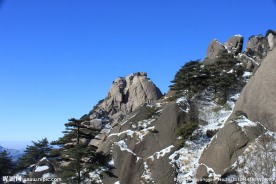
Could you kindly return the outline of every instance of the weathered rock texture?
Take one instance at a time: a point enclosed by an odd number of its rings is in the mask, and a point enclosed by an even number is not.
[[[207,177],[204,168],[207,166],[215,171],[215,173],[220,175],[224,174],[225,169],[232,165],[236,160],[238,156],[242,154],[248,143],[256,139],[262,132],[262,126],[258,125],[257,127],[247,127],[246,131],[237,125],[235,121],[229,121],[217,134],[210,144],[207,149],[205,149],[199,161],[200,165],[197,172],[197,178]]]
[[[232,37],[226,42],[225,42],[224,46],[225,45],[228,51],[234,55],[236,55],[242,52],[242,50],[244,39],[241,35],[236,35]]]
[[[268,43],[271,51],[272,50],[275,48],[276,44],[276,31],[270,30],[268,30],[266,34],[266,36],[268,40]]]
[[[260,35],[256,36],[251,36],[248,41],[246,46],[245,53],[249,56],[253,58],[255,60],[259,61],[264,58],[267,54],[270,48],[268,42],[267,38],[262,36],[263,35]]]
[[[120,111],[126,114],[131,112],[142,104],[147,103],[151,104],[152,103],[159,99],[162,95],[161,91],[147,78],[147,74],[143,72],[139,72],[130,75],[124,78],[122,77],[115,80],[112,85],[106,99],[100,106],[110,114],[113,114]]]
[[[276,80],[275,82],[276,76],[276,49],[275,49],[268,53],[267,57],[263,60],[261,65],[257,71],[243,90],[236,104],[235,108],[235,112],[240,111],[244,112],[250,120],[255,121],[261,122],[264,126],[268,128],[269,130],[276,131]]]
[[[123,184],[134,183],[139,183],[142,181],[146,182],[142,175],[146,171],[145,164],[148,166],[148,170],[151,174],[151,178],[157,183],[174,183],[174,170],[171,164],[169,164],[169,155],[173,153],[177,147],[177,131],[181,123],[180,121],[185,117],[185,113],[180,111],[178,105],[174,103],[165,106],[163,109],[161,114],[145,128],[139,128],[137,123],[141,122],[145,112],[145,107],[141,107],[133,112],[135,115],[126,122],[122,124],[119,124],[113,128],[106,140],[99,147],[98,151],[102,151],[105,153],[112,153],[112,157],[115,159],[113,173],[117,177],[112,177],[105,175],[104,180],[103,178],[104,183],[111,183],[116,181],[116,178]],[[118,142],[123,140],[126,143],[128,151],[125,149],[120,149]],[[155,154],[160,151],[171,146],[173,146],[160,157]],[[147,132],[141,141],[138,135],[143,132]],[[150,127],[154,127],[154,131]]]
[[[244,38],[240,35],[235,35],[230,38],[223,44],[221,43],[217,40],[216,39],[212,40],[208,47],[206,55],[206,57],[203,62],[205,64],[211,64],[215,62],[222,56],[226,54],[236,56],[242,52]]]
[[[218,40],[215,39],[209,44],[206,55],[206,59],[214,59],[223,54],[227,53],[227,50],[225,46],[218,41]]]
[[[264,127],[272,131],[276,132],[276,80],[275,82],[276,74],[276,49],[269,52],[262,62],[259,68],[246,85],[237,101],[233,112],[228,121],[223,128],[219,130],[215,137],[210,144],[204,151],[199,161],[200,166],[197,171],[197,178],[207,177],[206,166],[213,169],[216,174],[223,175],[228,168],[237,160],[237,157],[241,155],[248,144],[253,141],[264,132]],[[256,126],[241,128],[236,122],[236,118],[240,113],[245,114],[246,117],[252,121],[261,123]]]

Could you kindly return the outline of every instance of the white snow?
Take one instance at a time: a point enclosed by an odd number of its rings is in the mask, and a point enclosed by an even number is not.
[[[198,102],[199,114],[200,118],[208,123],[207,125],[201,126],[192,134],[198,139],[191,141],[185,141],[186,146],[175,152],[169,156],[170,162],[177,172],[178,173],[174,182],[183,184],[190,183],[196,183],[195,179],[196,171],[198,167],[199,159],[204,149],[211,141],[215,136],[211,139],[206,136],[206,130],[213,130],[220,129],[224,124],[232,112],[233,108],[234,108],[235,102],[239,96],[239,93],[232,94],[228,99],[228,100],[224,106],[217,105],[212,99],[214,98],[212,91],[204,91],[204,100],[199,100]],[[212,177],[219,177],[209,167],[209,175]]]
[[[44,174],[43,174],[42,178],[51,178],[55,176],[54,174],[50,173],[46,173]]]
[[[245,131],[244,128],[245,127],[253,127],[257,126],[257,123],[255,122],[253,122],[248,119],[244,116],[240,116],[234,121],[238,124],[237,125],[241,127],[243,131]]]
[[[232,68],[231,70],[226,73],[233,73],[234,71]]]
[[[141,180],[143,180],[147,183],[152,182],[150,183],[154,183],[151,172],[147,164],[147,162],[144,162],[144,171],[141,177]]]
[[[120,184],[120,182],[118,181],[113,184]]]
[[[47,166],[37,166],[35,170],[35,172],[41,172],[46,170],[50,168]]]
[[[243,36],[239,34],[237,34],[233,36],[237,37],[241,37]]]
[[[156,152],[152,155],[153,156],[147,157],[153,161],[155,157],[158,159],[165,156],[167,154],[171,152],[171,149],[175,146],[172,145],[168,147],[163,149],[164,150],[158,151],[160,152]]]
[[[141,159],[143,158],[139,157],[127,147],[127,144],[122,140],[118,142],[116,142],[113,144],[119,146],[121,151],[126,151],[132,154],[137,157],[136,163],[137,162]]]
[[[132,139],[133,137],[137,138],[137,144],[141,142],[143,140],[144,136],[148,134],[150,131],[154,130],[155,127],[153,126],[149,127],[150,124],[156,120],[157,119],[151,119],[147,120],[138,121],[137,126],[133,124],[132,123],[132,128],[134,128],[138,127],[140,129],[135,131],[131,130],[126,130],[119,133],[114,133],[109,135],[108,137],[115,136],[119,136],[123,134],[127,134],[126,135],[131,137]]]

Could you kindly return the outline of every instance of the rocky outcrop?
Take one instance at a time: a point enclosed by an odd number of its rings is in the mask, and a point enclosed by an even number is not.
[[[224,44],[229,52],[234,55],[236,56],[237,55],[242,52],[243,45],[244,39],[241,35],[236,35],[232,37]]]
[[[54,166],[51,161],[50,161],[45,157],[43,158],[35,164],[31,166],[30,165],[31,170],[26,177],[31,178],[51,178],[56,177],[55,172]],[[37,180],[39,181],[31,182],[26,182],[29,183],[39,184],[46,183],[52,183],[51,181],[47,182],[46,179],[44,182],[43,180],[41,181]]]
[[[209,44],[206,55],[206,59],[213,59],[217,58],[217,57],[227,53],[227,50],[225,46],[218,41],[218,40],[215,39]]]
[[[267,38],[261,35],[256,35],[258,36],[251,36],[248,41],[246,47],[245,51],[246,55],[250,56],[252,58],[257,61],[261,61],[267,54],[270,48],[268,42]]]
[[[219,40],[214,39],[209,45],[207,50],[206,57],[203,62],[205,64],[211,64],[217,61],[220,57],[225,55],[228,54],[234,56],[236,56],[242,52],[244,38],[240,35],[235,35],[230,38],[223,44],[218,41]]]
[[[203,152],[199,161],[200,166],[197,170],[197,178],[201,178],[208,177],[208,172],[205,171],[212,169],[217,175],[225,175],[232,165],[243,152],[250,142],[254,142],[266,129],[276,132],[276,97],[275,99],[276,91],[276,84],[275,80],[276,76],[276,49],[272,49],[263,60],[259,68],[246,85],[237,101],[233,112],[224,126],[215,136],[209,145]],[[240,114],[242,114],[253,122],[259,122],[244,127],[243,123],[239,124],[239,120]]]
[[[258,125],[255,127],[246,127],[246,129],[239,126],[235,120],[228,122],[216,135],[209,146],[205,149],[199,161],[200,165],[197,172],[197,178],[209,177],[206,172],[204,172],[207,168],[211,168],[216,174],[223,175],[225,171],[225,169],[232,165],[237,159],[239,155],[241,155],[249,142],[251,142],[257,138],[263,131],[262,126]]]
[[[276,49],[275,49],[268,53],[267,57],[263,60],[261,65],[257,71],[243,90],[240,97],[236,104],[235,108],[235,112],[240,111],[244,112],[250,120],[255,121],[261,122],[264,126],[268,128],[269,130],[276,131],[276,97],[275,99],[276,93],[276,84],[275,80],[276,76]]]
[[[267,40],[268,38],[268,43],[271,51],[272,50],[276,47],[276,31],[270,30],[268,30],[266,34]]]
[[[161,92],[147,76],[147,73],[143,72],[139,72],[130,75],[126,77],[121,77],[115,80],[112,85],[109,91],[108,95],[106,99],[100,106],[111,115],[116,113],[120,111],[126,114],[131,112],[142,104],[145,103],[151,104],[157,100],[162,96]]]
[[[109,135],[103,144],[99,147],[99,151],[103,151],[105,153],[112,153],[112,157],[115,159],[113,173],[117,176],[119,181],[124,184],[133,183],[139,183],[142,181],[146,183],[153,180],[157,183],[173,183],[174,179],[174,169],[169,163],[169,156],[177,147],[177,133],[177,129],[179,128],[181,117],[185,116],[184,112],[179,111],[178,105],[174,103],[165,106],[161,113],[157,117],[146,120],[141,120],[146,112],[144,107],[137,109],[134,113],[135,115],[126,122],[113,128]],[[112,177],[105,176],[104,183],[113,182]]]
[[[128,115],[136,109],[145,103],[149,105],[155,103],[162,95],[161,91],[155,85],[148,77],[147,79],[147,73],[143,72],[138,72],[125,77],[121,77],[115,80],[112,84],[108,93],[107,97],[97,105],[90,115],[90,122],[87,122],[91,128],[97,129],[102,131],[95,138],[90,141],[89,145],[97,147],[105,140],[110,130],[110,128],[116,126],[120,122]]]

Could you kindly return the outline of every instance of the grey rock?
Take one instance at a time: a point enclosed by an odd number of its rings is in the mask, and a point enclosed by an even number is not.
[[[268,43],[271,51],[272,50],[275,48],[276,44],[276,31],[270,30],[268,30],[266,34],[266,36],[268,40]]]
[[[247,146],[249,142],[254,140],[263,133],[263,128],[259,125],[256,127],[246,127],[245,131],[235,123],[234,119],[233,121],[228,121],[224,127],[220,130],[207,148],[203,152],[199,161],[200,164],[203,164],[213,169],[216,174],[223,174],[226,169],[232,165],[243,152]],[[205,172],[202,171],[203,167],[198,170],[197,178],[203,177]]]
[[[178,104],[172,103],[166,105],[163,109],[161,114],[150,126],[154,126],[158,133],[149,132],[144,137],[142,141],[138,142],[135,137],[127,136],[125,132],[119,136],[111,136],[107,137],[103,144],[99,146],[98,151],[102,151],[109,154],[110,150],[115,161],[114,169],[112,170],[113,174],[117,176],[120,183],[139,183],[144,180],[141,177],[144,171],[144,162],[146,162],[151,172],[151,175],[155,183],[174,183],[174,168],[169,163],[169,157],[177,148],[177,132],[182,120],[184,119],[185,113],[179,110]],[[122,125],[118,124],[111,132],[110,134],[119,133],[131,129],[133,123],[141,121],[141,117],[143,117],[143,107],[137,109],[133,112],[134,116]],[[149,158],[156,153],[172,145],[174,145],[170,152],[163,157],[158,159],[156,158],[153,160]],[[124,140],[128,148],[132,153],[122,150],[114,143],[119,141]],[[108,176],[105,176],[104,182],[115,181]],[[138,156],[140,159],[137,160]]]
[[[245,51],[246,55],[247,55],[253,58],[254,60],[259,61],[263,59],[267,54],[270,48],[267,38],[262,36],[263,35],[259,35],[255,36],[251,36],[248,41],[246,47]]]
[[[108,96],[100,106],[112,115],[116,113],[122,111],[125,115],[131,112],[142,104],[147,103],[151,104],[158,100],[162,95],[161,91],[156,87],[154,83],[150,81],[145,72],[139,72],[130,75],[126,77],[121,77],[115,80],[112,85],[109,91]]]
[[[226,42],[225,43],[224,45],[226,46],[228,51],[234,55],[236,56],[238,54],[242,52],[243,45],[244,39],[241,35],[236,35],[232,37]]]
[[[244,88],[234,108],[234,112],[231,116],[233,117],[235,114],[235,112],[241,111],[248,115],[249,119],[256,122],[260,122],[271,131],[276,131],[276,97],[275,99],[276,93],[276,80],[275,82],[276,76],[276,48],[269,52],[262,62],[262,63],[258,69]]]
[[[219,40],[213,39],[215,40],[212,40],[208,47],[206,55],[206,59],[214,59],[223,54],[229,53],[228,52],[225,46],[218,41]]]

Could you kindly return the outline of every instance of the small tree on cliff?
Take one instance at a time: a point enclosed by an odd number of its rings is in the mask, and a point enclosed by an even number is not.
[[[86,140],[90,140],[94,138],[99,132],[99,131],[84,125],[85,119],[86,121],[87,116],[83,117],[85,118],[77,119],[73,118],[68,120],[70,121],[65,124],[66,129],[63,133],[65,134],[58,141],[54,141],[52,144],[60,146],[59,151],[58,149],[61,160],[61,166],[58,174],[68,183],[76,183],[80,184],[84,179],[88,177],[88,172],[95,169],[100,166],[104,165],[108,160],[108,158],[101,154],[96,152],[96,148],[91,146],[87,145]]]
[[[50,146],[48,141],[47,138],[45,138],[41,140],[36,141],[38,142],[32,141],[33,145],[31,146],[27,146],[27,148],[23,151],[25,152],[24,156],[20,158],[17,168],[17,170],[21,170],[26,168],[33,164],[37,163],[38,161],[44,157],[50,156],[49,155],[52,149],[52,146]]]

